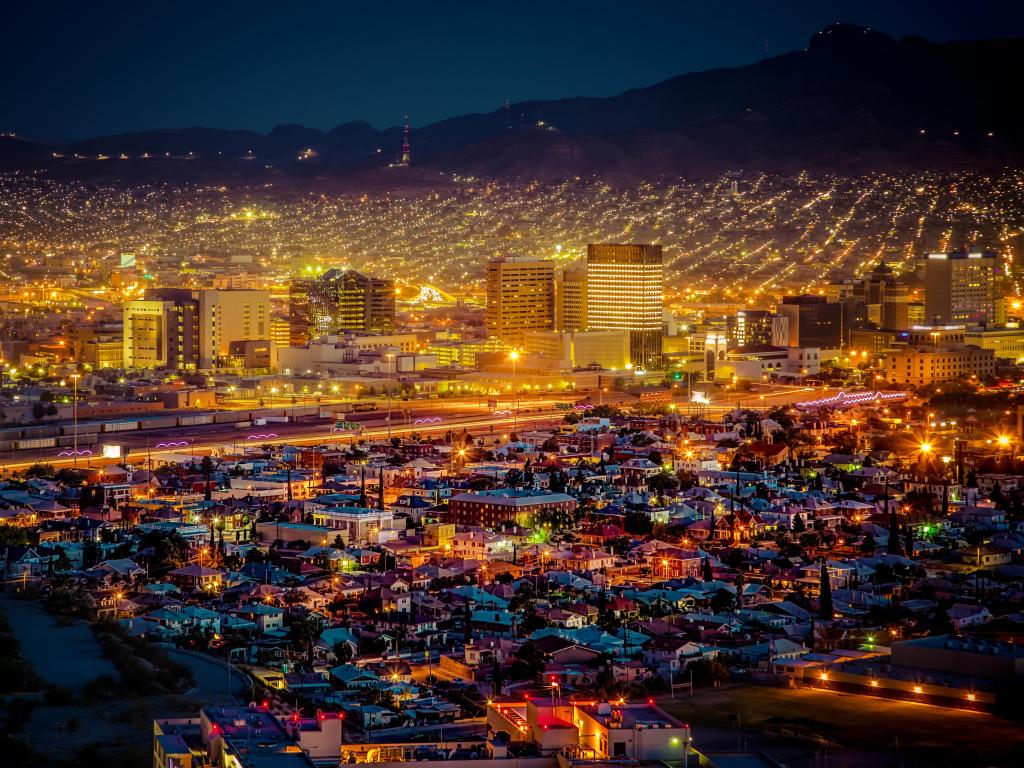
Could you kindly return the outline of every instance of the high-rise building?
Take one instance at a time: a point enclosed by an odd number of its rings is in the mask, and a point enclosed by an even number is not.
[[[231,343],[245,341],[269,341],[271,333],[270,304],[270,292],[257,290],[219,290],[211,289],[198,291],[200,343],[199,368],[206,369],[218,367],[220,358],[228,356]]]
[[[587,326],[589,330],[625,330],[629,332],[631,361],[634,366],[651,367],[660,365],[662,350],[662,325],[664,266],[661,246],[648,244],[589,244],[588,249],[587,272]]]
[[[293,280],[289,287],[288,306],[288,324],[289,328],[288,345],[297,347],[305,345],[310,339],[309,290],[314,280],[304,279]]]
[[[148,289],[144,299],[126,302],[123,309],[123,358],[125,368],[170,368],[180,370],[193,370],[199,367],[200,344],[199,303],[191,289]]]
[[[837,350],[842,348],[844,341],[845,304],[838,302],[828,302],[824,296],[816,295],[784,296],[782,304],[778,306],[778,313],[788,320],[789,346],[800,347],[812,347],[824,350]]]
[[[555,301],[555,266],[554,261],[520,257],[501,257],[488,262],[485,273],[486,285],[486,301],[485,324],[488,337],[500,339],[512,345],[521,345],[524,333],[531,331],[546,331],[554,329]]]
[[[895,330],[909,328],[908,307],[910,292],[907,286],[897,281],[892,270],[884,261],[880,261],[866,277],[856,284],[850,298],[863,303],[867,322],[881,328]]]
[[[270,300],[267,291],[198,290],[162,288],[147,290],[144,300],[128,301],[123,308],[123,363],[126,368],[191,370],[216,368],[229,353],[230,343],[238,341],[270,341]]]
[[[557,278],[556,287],[556,305],[555,320],[556,330],[564,332],[574,332],[587,330],[587,273],[584,267],[563,270]]]
[[[765,310],[738,310],[735,315],[727,317],[727,332],[730,345],[737,347],[756,345],[763,345],[783,347],[789,345],[788,322],[787,318]]]
[[[366,276],[350,269],[330,269],[308,284],[306,288],[307,313],[310,335],[319,336],[351,331],[389,332],[395,328],[395,293],[394,284],[391,280]]]
[[[931,253],[925,259],[925,314],[929,322],[941,324],[956,323],[978,324],[1000,322],[1000,307],[1003,296],[1003,271],[996,254],[989,252]]]

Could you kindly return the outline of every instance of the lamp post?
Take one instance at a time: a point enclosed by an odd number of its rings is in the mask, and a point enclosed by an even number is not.
[[[76,372],[70,375],[73,383],[73,400],[72,404],[73,408],[73,467],[77,469],[78,445],[78,409],[77,386],[80,374]]]
[[[513,410],[513,432],[517,432],[518,426],[519,388],[517,378],[517,363],[519,356],[518,351],[514,350],[510,353],[509,357],[513,365],[513,386],[515,389],[515,400]]]
[[[387,353],[386,358],[388,361],[387,376],[388,374],[387,400],[388,404],[386,421],[387,429],[387,437],[390,442],[391,436],[392,406],[392,393],[391,389],[392,381],[392,362],[394,359],[394,353]]]

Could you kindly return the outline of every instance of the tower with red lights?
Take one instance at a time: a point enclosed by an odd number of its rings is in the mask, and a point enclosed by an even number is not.
[[[409,139],[409,127],[408,118],[407,114],[404,118],[403,140],[401,150],[400,165],[407,168],[411,162],[411,151]]]

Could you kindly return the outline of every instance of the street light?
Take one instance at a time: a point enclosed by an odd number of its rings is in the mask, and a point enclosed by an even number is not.
[[[77,387],[80,374],[76,372],[70,376],[73,382],[73,400],[72,404],[73,408],[73,467],[77,469],[78,445],[78,408]]]
[[[387,374],[388,378],[388,403],[386,423],[387,423],[387,436],[390,442],[391,436],[392,404],[392,393],[391,388],[392,376],[391,372],[392,368],[392,362],[394,359],[394,353],[387,353],[386,358],[388,362]]]
[[[517,379],[517,362],[519,358],[519,353],[515,349],[510,353],[509,357],[513,364],[513,375],[515,390],[515,402],[513,412],[513,432],[517,432],[517,424],[519,401],[519,389]]]

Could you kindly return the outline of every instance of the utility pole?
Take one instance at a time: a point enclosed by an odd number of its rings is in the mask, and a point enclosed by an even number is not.
[[[392,376],[391,372],[392,368],[392,362],[394,359],[394,353],[387,353],[386,358],[388,361],[387,376],[388,374],[388,392],[387,399],[388,403],[386,423],[387,421],[387,435],[389,442],[391,438],[392,402],[392,393],[391,389],[392,383]]]
[[[77,469],[78,447],[78,406],[77,387],[80,376],[77,372],[70,375],[73,383],[73,452],[73,467]]]

